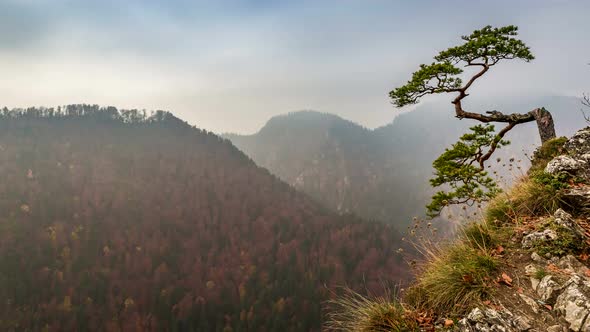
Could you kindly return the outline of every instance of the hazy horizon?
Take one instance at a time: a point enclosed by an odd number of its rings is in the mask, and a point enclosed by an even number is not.
[[[123,3],[112,1],[94,1],[0,0],[0,69],[3,74],[0,84],[3,94],[2,106],[23,107],[38,105],[51,106],[75,103],[89,103],[127,108],[168,110],[192,124],[216,132],[255,133],[271,116],[306,109],[335,114],[372,129],[392,121],[396,113],[387,96],[389,90],[405,82],[420,63],[429,62],[437,51],[459,43],[459,37],[486,24],[497,25],[514,24],[520,26],[520,37],[530,46],[537,59],[531,63],[516,62],[495,68],[472,92],[472,96],[499,97],[558,95],[577,96],[588,90],[590,73],[590,46],[584,42],[590,23],[585,17],[590,9],[588,2],[562,0],[495,2],[493,6],[456,0],[443,3],[432,1],[403,2],[399,1],[284,1],[221,1],[211,4],[201,1],[131,1]]]

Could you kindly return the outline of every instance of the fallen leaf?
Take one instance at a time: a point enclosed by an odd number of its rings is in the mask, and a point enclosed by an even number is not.
[[[551,311],[552,310],[552,306],[547,304],[545,304],[544,307]]]
[[[500,281],[511,287],[512,287],[512,278],[505,273],[502,273]]]
[[[491,301],[490,300],[487,300],[483,301],[483,304],[488,305],[488,306],[491,305]]]
[[[453,320],[447,319],[445,319],[444,326],[445,327],[447,328],[452,326],[454,324]]]
[[[505,250],[500,244],[495,250],[498,255],[502,255],[504,252]]]
[[[582,254],[580,254],[579,258],[581,259],[579,260],[586,261],[590,258],[590,256],[588,254],[584,253]]]

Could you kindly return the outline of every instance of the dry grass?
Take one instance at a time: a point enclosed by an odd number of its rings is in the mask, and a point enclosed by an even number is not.
[[[349,289],[345,289],[345,295],[329,302],[330,311],[327,316],[327,321],[324,328],[330,331],[361,332],[387,332],[410,331],[419,331],[418,325],[409,313],[393,296],[370,298],[359,294]]]
[[[509,192],[496,196],[489,204],[485,213],[485,219],[489,222],[493,222],[498,221],[502,223],[513,222],[524,216],[529,217],[542,216],[551,214],[564,205],[563,201],[560,194],[560,188],[556,184],[562,183],[551,178],[545,173],[537,173],[529,176],[525,176],[516,183]]]
[[[489,249],[483,248],[481,244],[488,241],[487,236],[479,237],[470,239],[462,238],[450,244],[441,246],[431,245],[424,249],[425,260],[416,279],[414,289],[409,292],[404,299],[413,306],[427,310],[433,310],[438,313],[451,314],[460,314],[489,297],[493,291],[492,283],[499,264],[496,258],[492,256]]]

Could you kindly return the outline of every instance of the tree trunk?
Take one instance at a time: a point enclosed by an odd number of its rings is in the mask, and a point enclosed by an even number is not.
[[[554,126],[554,122],[551,113],[542,107],[536,109],[531,112],[536,120],[542,144],[547,141],[556,137],[555,129]]]

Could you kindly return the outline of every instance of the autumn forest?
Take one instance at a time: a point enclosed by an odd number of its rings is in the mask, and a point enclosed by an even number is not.
[[[137,111],[87,105],[72,105],[55,109],[38,108],[2,110],[0,114],[0,245],[0,330],[13,331],[320,331],[323,313],[322,304],[346,285],[363,293],[382,292],[384,281],[405,279],[408,275],[402,257],[395,254],[401,236],[391,227],[378,222],[363,221],[352,215],[338,215],[319,205],[255,164],[227,140],[189,125],[167,112],[146,113]]]

